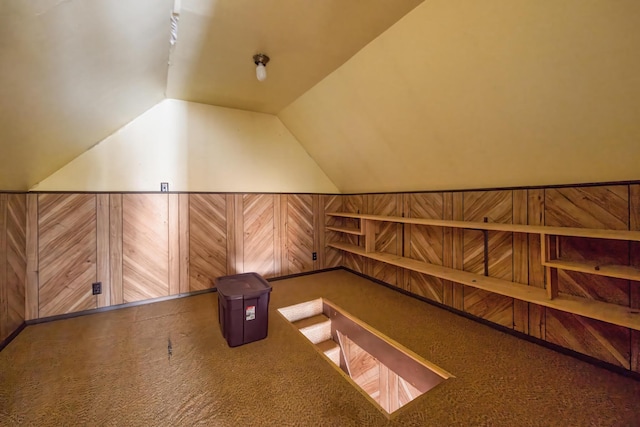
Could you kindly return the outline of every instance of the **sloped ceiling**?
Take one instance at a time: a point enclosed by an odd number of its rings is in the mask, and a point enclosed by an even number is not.
[[[266,1],[246,0],[181,0],[178,41],[171,55],[167,93],[167,97],[196,102],[273,114],[278,112],[341,65],[359,50],[423,0],[347,0],[270,0]],[[264,83],[257,82],[252,56],[257,53],[266,53],[271,59],[267,66],[268,78]]]
[[[54,171],[164,98],[168,60],[169,20],[172,0],[137,0],[133,1],[109,0],[42,0],[38,1],[2,0],[0,6],[0,190],[25,190]]]
[[[321,80],[423,0],[316,1],[278,0],[259,1],[255,0],[2,0],[0,6],[0,190],[26,190],[166,97],[261,112],[276,113]],[[252,57],[257,52],[267,53],[272,58],[268,66],[269,77],[265,83],[257,83]],[[170,18],[173,11],[179,13],[178,43],[170,48]]]
[[[537,0],[428,0],[309,1],[291,0],[38,0],[2,0],[0,10],[0,190],[26,190],[166,97],[275,114],[342,192],[431,190],[632,180],[640,180],[640,26],[640,2],[633,0]],[[260,51],[271,55],[266,83],[256,82],[251,56]],[[174,48],[169,45],[171,11],[179,12],[178,41]]]
[[[640,174],[640,1],[508,1],[432,1],[421,4],[324,80],[280,112],[279,117],[342,192],[368,192],[482,188],[638,180]]]

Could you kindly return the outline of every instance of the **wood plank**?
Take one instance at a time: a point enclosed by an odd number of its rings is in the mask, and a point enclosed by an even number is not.
[[[5,290],[6,318],[5,331],[9,334],[15,331],[25,321],[25,299],[26,261],[26,194],[14,194],[7,195],[6,216],[6,282]]]
[[[347,196],[342,196],[344,212],[352,212],[355,214],[359,214],[365,212],[364,195],[345,195]],[[343,262],[345,267],[360,273],[365,273],[365,262],[366,258],[359,257],[349,253],[343,253]],[[360,245],[364,246],[364,241],[365,240],[353,235],[345,235],[346,241],[352,244]],[[362,226],[356,218],[355,220],[347,218],[343,225],[349,227],[364,228],[364,224]]]
[[[630,329],[586,318],[569,313],[548,309],[546,322],[547,328],[547,341],[578,352],[589,355],[603,361],[625,368],[630,370]]]
[[[122,194],[110,194],[109,239],[110,275],[111,288],[110,292],[111,298],[111,305],[116,305],[124,303],[123,284],[123,235],[122,212]]]
[[[97,210],[96,215],[96,241],[97,247],[96,270],[96,281],[102,282],[102,293],[97,296],[97,307],[106,307],[112,305],[111,300],[110,257],[110,221],[109,217],[110,213],[109,194],[101,193],[96,195]]]
[[[225,196],[226,210],[226,217],[227,253],[227,268],[226,273],[229,275],[237,273],[237,260],[236,256],[237,238],[237,224],[235,212],[236,206],[236,195],[228,194]]]
[[[640,230],[640,184],[631,184],[629,187],[629,208],[630,218],[629,225],[630,229],[635,231]],[[631,358],[630,369],[635,372],[640,372],[640,331],[631,330]],[[635,309],[640,309],[640,284],[632,282],[630,288],[630,306]],[[630,242],[630,265],[640,268],[640,243],[636,242]]]
[[[579,262],[556,259],[551,261],[543,261],[543,265],[550,267],[566,270],[587,273],[597,275],[630,280],[640,281],[640,267],[624,265],[604,264],[594,261],[583,261]]]
[[[391,413],[391,395],[394,391],[391,389],[390,378],[390,374],[392,374],[386,365],[379,363],[379,372],[378,376],[379,381],[378,388],[379,392],[379,396],[377,400],[379,404],[386,412]]]
[[[38,195],[30,192],[27,196],[27,221],[26,234],[27,256],[26,288],[25,291],[25,320],[31,320],[39,318],[39,282],[38,265],[39,265],[38,254]]]
[[[179,194],[173,193],[168,195],[168,258],[169,256],[168,275],[169,295],[176,295],[180,293],[180,227],[179,204]]]
[[[287,205],[288,195],[284,194],[278,194],[274,196],[273,207],[273,232],[272,236],[273,248],[273,270],[271,274],[276,277],[287,274],[288,268],[288,264],[287,259],[288,255],[287,238],[286,240],[287,230]]]
[[[529,251],[529,278],[528,282],[530,286],[544,288],[545,272],[544,267],[541,263],[540,235],[528,235]],[[540,189],[527,190],[527,197],[528,223],[532,225],[544,225],[544,190]],[[540,339],[545,339],[545,307],[529,304],[529,334]]]
[[[312,196],[313,226],[313,250],[316,254],[317,259],[313,262],[313,269],[318,270],[324,268],[324,249],[323,251],[324,244],[324,217],[323,206],[321,203],[321,196],[316,194]]]
[[[179,220],[179,286],[179,292],[182,294],[189,292],[189,284],[190,272],[189,268],[190,258],[190,217],[189,213],[190,207],[189,200],[190,194],[179,194],[179,206],[178,210]],[[226,247],[225,249],[225,256],[226,254]]]
[[[627,185],[609,185],[605,186],[552,188],[545,190],[545,225],[566,227],[571,231],[576,226],[578,230],[586,228],[595,234],[563,234],[570,236],[616,239],[619,235],[622,240],[637,240],[638,231],[630,233],[631,238],[623,238],[625,231],[629,229],[629,221],[628,198],[629,189]],[[601,236],[596,229],[607,229]],[[560,234],[551,231],[545,234]],[[616,229],[622,233],[615,233]]]
[[[513,233],[513,281],[527,285],[529,276],[528,269],[529,254],[528,235],[521,233]],[[528,224],[527,190],[513,190],[513,215],[512,222],[515,224]],[[527,334],[529,333],[529,304],[519,300],[513,300],[513,326],[514,330]]]
[[[640,310],[613,304],[562,294],[552,300],[548,299],[543,289],[495,278],[430,264],[415,260],[378,252],[368,253],[358,246],[342,243],[332,243],[333,247],[365,257],[388,263],[422,273],[431,275],[479,289],[566,312],[637,330],[640,330]]]
[[[630,218],[629,189],[628,185],[606,185],[580,188],[568,188],[550,189],[545,192],[545,218],[547,226],[560,226],[601,227],[620,232],[638,233],[635,230],[628,231]],[[609,265],[629,265],[629,242],[614,240],[606,240],[591,238],[573,238],[569,235],[553,238],[558,241],[555,250],[547,260],[561,259],[562,261],[579,262],[590,260]],[[558,292],[629,306],[629,281],[567,270],[552,269],[558,276]]]
[[[324,256],[324,261],[323,268],[327,268],[340,266],[344,264],[343,259],[343,252],[334,249],[328,246],[327,243],[332,242],[338,242],[343,240],[343,234],[334,231],[323,229],[324,233],[323,232],[324,241],[320,248]],[[327,211],[342,210],[343,206],[343,196],[329,195],[323,195],[321,198],[323,213]],[[335,217],[323,215],[325,227],[332,226],[336,226],[343,227],[342,220],[344,219]]]
[[[8,326],[8,290],[6,285],[7,269],[7,207],[8,193],[0,193],[0,341],[6,338],[10,333]]]
[[[165,296],[169,295],[169,243],[168,220],[168,194],[123,194],[123,293],[125,302],[132,302]]]
[[[406,218],[395,216],[374,215],[366,214],[358,214],[343,212],[328,212],[327,215],[346,218],[372,220],[386,222],[393,222],[409,224],[427,225],[443,227],[449,227],[461,229],[512,232],[534,234],[545,234],[563,236],[581,237],[630,241],[640,241],[640,231],[633,231],[614,229],[578,228],[572,227],[523,225],[517,224],[486,223],[475,221],[443,220],[428,219],[422,218]]]
[[[443,230],[442,257],[442,265],[446,267],[453,267],[453,229],[449,227],[445,227]],[[453,220],[453,193],[449,192],[445,192],[443,195],[443,220]],[[453,282],[447,280],[443,280],[443,304],[452,307],[453,305]]]
[[[235,272],[230,274],[239,274],[245,272],[244,259],[244,213],[243,215],[244,207],[244,196],[241,194],[236,194],[234,200],[234,234],[235,246],[234,250],[235,266],[234,268]]]
[[[277,274],[275,270],[275,258],[276,254],[275,245],[277,226],[275,214],[276,210],[276,197],[272,194],[244,194],[242,198],[243,207],[242,211],[243,223],[243,263],[245,272],[257,272],[266,278],[273,277]]]
[[[228,197],[221,194],[190,194],[189,225],[190,230],[189,239],[189,291],[196,291],[214,288],[214,282],[216,278],[227,274],[228,263],[227,259],[228,253],[228,244],[227,237],[229,232],[228,217]]]
[[[485,233],[477,230],[464,230],[464,271],[480,274],[484,274],[486,269],[490,277],[513,281],[513,240],[512,233],[506,232],[495,232],[487,233],[488,248],[485,254]],[[464,212],[464,221],[475,221],[480,222],[486,219],[491,223],[510,224],[513,218],[513,192],[509,190],[498,190],[494,191],[471,191],[463,193]],[[505,297],[496,295],[479,289],[472,288],[464,290],[464,310],[473,315],[493,322],[509,328],[513,328],[513,300]]]
[[[364,231],[358,228],[349,227],[331,226],[324,227],[328,230],[343,233],[357,235],[361,236],[365,234]]]
[[[313,271],[314,267],[313,253],[314,251],[314,224],[313,195],[288,195],[284,206],[286,219],[286,227],[283,236],[285,238],[286,258],[286,274],[295,274]]]
[[[541,246],[541,258],[543,261],[543,265],[545,265],[545,260],[552,259],[556,256],[557,246],[557,240],[554,236],[542,235],[540,236]],[[552,299],[558,296],[558,278],[557,269],[548,267],[545,268],[546,284],[545,286],[548,298]]]
[[[464,234],[462,229],[453,229],[453,268],[456,269],[463,270],[464,266]],[[452,194],[453,221],[464,220],[464,213],[463,192],[457,192]],[[453,303],[452,307],[459,310],[464,310],[464,287],[462,284],[453,282]]]
[[[444,229],[439,227],[425,226],[412,224],[404,226],[411,230],[411,236],[409,249],[406,253],[407,257],[438,265],[443,265],[443,248]],[[442,219],[444,206],[442,193],[417,193],[410,195],[410,207],[409,216],[414,217]],[[443,283],[442,279],[410,271],[410,292],[437,302],[443,303]]]
[[[38,195],[39,265],[39,316],[46,317],[97,308],[97,297],[92,294],[92,284],[96,279],[97,271],[96,267],[97,245],[96,237],[97,225],[96,194],[50,194]]]

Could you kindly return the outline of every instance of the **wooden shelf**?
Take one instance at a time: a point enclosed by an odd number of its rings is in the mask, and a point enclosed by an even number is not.
[[[637,281],[640,281],[640,268],[632,266],[607,264],[601,264],[591,261],[584,261],[578,262],[556,259],[549,261],[544,261],[541,263],[545,266],[565,270],[574,271],[604,276]]]
[[[361,229],[350,227],[329,226],[326,227],[327,231],[328,230],[345,233],[347,234],[360,235],[364,235],[364,233]]]
[[[436,277],[532,303],[621,326],[640,331],[640,310],[613,304],[562,294],[553,299],[548,299],[545,289],[525,285],[518,283],[484,276],[399,256],[380,252],[366,252],[364,248],[346,243],[330,243],[328,246],[368,258]]]
[[[481,230],[513,232],[533,234],[566,236],[607,239],[633,241],[640,241],[640,231],[614,230],[562,227],[541,226],[512,224],[491,223],[464,221],[430,219],[422,218],[412,218],[378,215],[358,214],[333,212],[326,214],[330,216],[368,220],[423,225]]]

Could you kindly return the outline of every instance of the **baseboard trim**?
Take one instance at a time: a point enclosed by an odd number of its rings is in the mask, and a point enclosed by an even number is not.
[[[508,334],[557,352],[577,359],[598,367],[635,380],[640,381],[640,373],[629,370],[593,357],[558,345],[523,333],[489,321],[435,301],[420,296],[367,275],[343,266],[342,269],[398,292],[402,294],[416,299],[429,304],[482,324],[504,333]]]
[[[332,267],[319,270],[298,273],[282,276],[266,279],[269,282],[274,282],[282,280],[305,276],[310,275],[332,271],[344,269],[341,265],[337,267]]]
[[[26,326],[26,322],[22,322],[18,328],[12,332],[9,336],[0,342],[0,351],[1,351],[14,339],[24,330]]]
[[[156,298],[140,301],[110,306],[70,313],[46,317],[26,321],[26,325],[32,325],[67,319],[111,311],[121,309],[156,303],[175,299],[189,297],[207,293],[216,292],[216,288],[196,291],[163,297]],[[273,282],[286,279],[319,273],[340,269],[344,267],[335,267],[325,269],[299,273],[266,279],[270,282]]]
[[[67,319],[100,313],[150,304],[182,298],[194,296],[207,293],[215,292],[216,288],[211,288],[209,289],[196,291],[163,297],[156,298],[110,306],[76,312],[25,321],[27,326],[32,325]]]

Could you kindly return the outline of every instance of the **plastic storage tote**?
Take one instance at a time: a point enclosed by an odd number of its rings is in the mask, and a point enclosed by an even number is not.
[[[268,330],[268,309],[271,287],[267,281],[260,275],[256,273],[245,273],[220,277],[215,280],[218,296],[219,323],[223,336],[231,348],[266,338]]]

